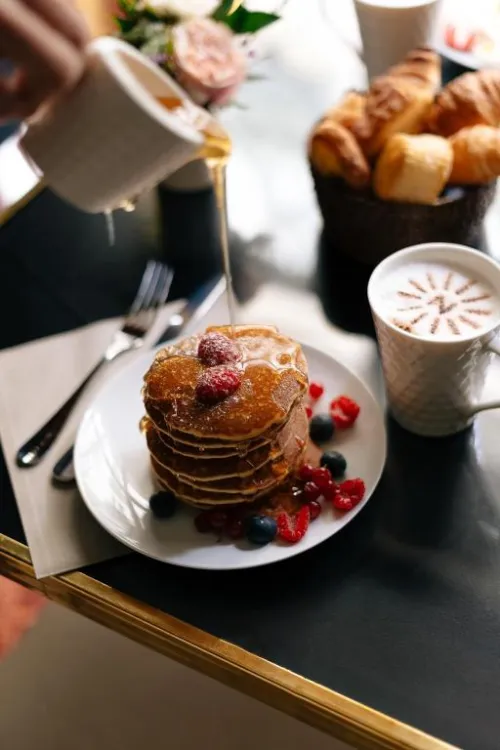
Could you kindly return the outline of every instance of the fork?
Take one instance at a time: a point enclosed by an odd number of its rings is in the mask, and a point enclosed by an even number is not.
[[[169,293],[174,273],[164,264],[154,261],[149,261],[144,272],[136,296],[120,330],[116,331],[102,358],[76,390],[60,408],[16,453],[16,465],[21,468],[32,468],[38,464],[56,440],[79,398],[90,381],[101,368],[125,353],[142,346],[148,333],[155,321],[160,308],[165,302]]]

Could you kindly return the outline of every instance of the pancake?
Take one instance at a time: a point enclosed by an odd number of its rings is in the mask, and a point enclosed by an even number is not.
[[[232,393],[210,405],[197,399],[197,385],[200,377],[210,366],[198,356],[198,347],[204,334],[190,337],[159,351],[144,378],[143,398],[147,416],[141,422],[150,455],[151,469],[158,485],[186,503],[202,508],[257,502],[280,490],[302,462],[308,438],[308,424],[304,400],[308,385],[306,361],[300,345],[270,326],[223,326],[206,330],[226,338],[220,345],[225,353],[229,347],[232,368],[239,372],[241,380]],[[205,348],[213,343],[204,341]]]
[[[214,486],[208,485],[195,487],[182,481],[166,471],[151,457],[152,469],[160,486],[171,492],[180,500],[195,506],[214,506],[227,504],[234,505],[245,503],[254,503],[282,487],[302,462],[305,449],[305,445],[301,446],[295,442],[286,461],[282,460],[276,464],[276,475],[273,480],[268,476],[262,480],[258,471],[253,482],[249,482],[240,489],[236,487],[220,489],[220,483],[214,483]]]
[[[149,425],[145,435],[151,457],[155,459],[155,464],[164,468],[166,472],[165,479],[171,474],[194,486],[217,482],[219,487],[232,488],[232,483],[224,483],[225,479],[239,478],[253,482],[258,473],[261,478],[270,471],[272,480],[276,478],[276,466],[279,461],[286,460],[290,452],[290,441],[302,443],[307,435],[307,419],[303,405],[299,404],[291,415],[287,424],[280,432],[277,438],[266,445],[249,452],[243,457],[238,455],[227,458],[215,458],[203,461],[174,454],[162,441],[153,425]],[[163,476],[162,472],[157,470],[157,474]]]
[[[194,436],[207,445],[205,440],[236,443],[257,437],[286,421],[292,407],[307,389],[307,364],[299,344],[282,335],[274,327],[235,326],[233,338],[241,351],[242,383],[235,393],[215,405],[208,407],[196,400],[195,391],[198,380],[205,367],[197,355],[200,336],[192,337],[159,352],[145,377],[144,400],[147,414],[153,406],[160,410],[169,434]],[[217,332],[230,337],[233,331],[230,327],[209,328],[207,332]]]
[[[231,442],[218,439],[203,439],[175,430],[169,430],[160,408],[152,404],[149,400],[145,398],[145,404],[148,417],[160,433],[166,444],[171,446],[173,450],[190,455],[196,455],[205,453],[224,456],[234,455],[254,448],[269,442],[284,424],[277,425],[266,433],[265,437],[257,437],[247,441]]]
[[[186,456],[173,450],[163,441],[161,436],[152,425],[145,432],[149,452],[160,464],[167,467],[180,476],[196,479],[204,479],[212,481],[229,476],[245,476],[250,475],[257,469],[264,465],[271,459],[280,454],[272,442],[247,452],[242,456],[237,453],[226,457],[214,456],[209,456],[202,460],[197,457]]]

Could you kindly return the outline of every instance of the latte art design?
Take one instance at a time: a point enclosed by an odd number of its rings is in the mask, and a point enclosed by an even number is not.
[[[446,340],[473,335],[489,327],[499,314],[499,301],[490,287],[478,279],[468,277],[458,269],[451,269],[441,265],[410,264],[388,280],[383,299],[388,319],[401,330],[422,337]]]

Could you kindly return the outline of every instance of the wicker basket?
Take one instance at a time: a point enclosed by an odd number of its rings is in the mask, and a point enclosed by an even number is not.
[[[386,257],[405,247],[426,242],[448,242],[472,246],[479,236],[486,213],[495,196],[496,181],[479,187],[455,188],[437,204],[433,206],[382,201],[372,193],[353,190],[340,179],[321,175],[311,166],[318,201],[323,218],[326,239],[342,253],[368,265],[375,266]]]

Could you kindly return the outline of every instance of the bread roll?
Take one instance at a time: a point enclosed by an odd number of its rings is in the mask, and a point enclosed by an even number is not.
[[[328,119],[337,123],[350,130],[354,122],[364,113],[366,102],[366,95],[355,91],[351,91],[346,94],[339,104],[327,111],[324,119]]]
[[[454,161],[450,181],[456,184],[482,184],[490,182],[500,176],[500,130],[490,126],[478,125],[470,128],[465,128],[453,136],[450,140],[454,155]]]
[[[429,115],[427,127],[429,131],[446,137],[451,136],[464,128],[476,125],[487,125],[496,126],[500,125],[500,70],[485,70],[475,73],[467,73],[455,79],[442,90],[438,95]]]
[[[434,98],[434,94],[430,86],[419,85],[404,77],[389,76],[376,79],[373,83],[368,94],[364,113],[355,122],[352,127],[352,131],[366,156],[370,158],[376,156],[382,149],[391,136],[397,133],[404,133],[413,134],[421,132]]]
[[[309,146],[309,153],[312,164],[322,174],[342,177],[352,188],[361,189],[369,185],[371,177],[371,169],[354,137],[346,128],[330,119],[325,119],[317,125],[312,134]]]
[[[380,199],[421,204],[434,204],[447,182],[452,169],[453,153],[450,143],[445,139],[438,136],[425,134],[413,136],[398,133],[389,139],[378,161],[374,175],[374,190]]]
[[[441,85],[442,70],[441,69],[441,58],[437,53],[429,48],[419,48],[410,52],[402,62],[390,68],[387,72],[387,76],[392,77],[399,77],[407,79],[410,82],[425,87],[434,94],[438,91]]]

